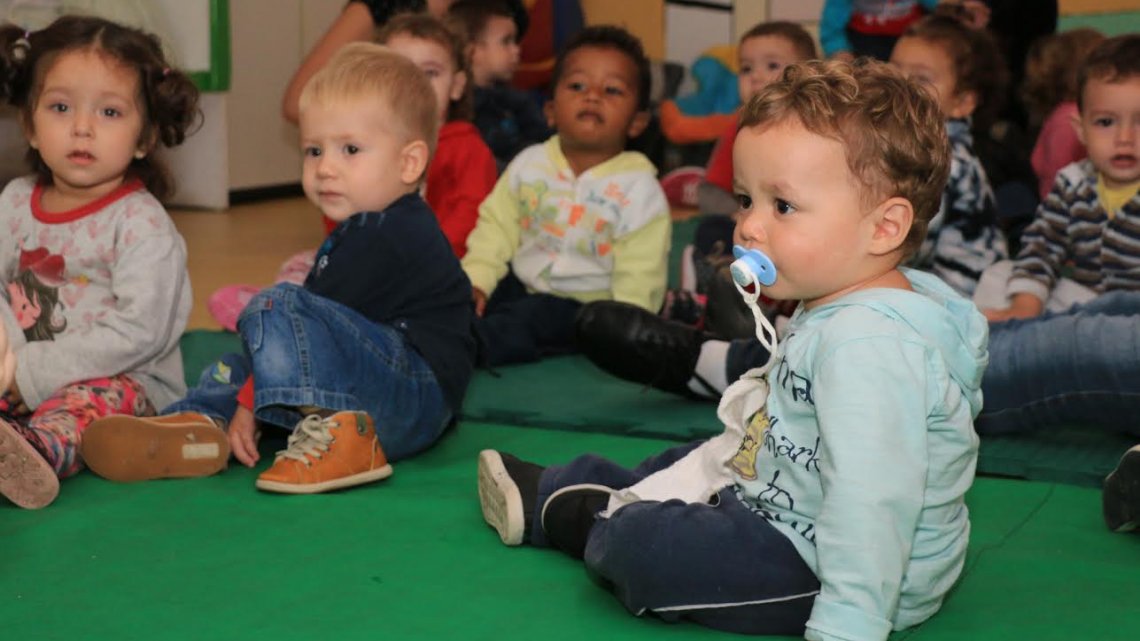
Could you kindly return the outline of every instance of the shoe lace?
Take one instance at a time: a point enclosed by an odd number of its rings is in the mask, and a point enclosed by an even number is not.
[[[310,456],[319,459],[327,451],[334,438],[329,429],[338,426],[337,422],[331,418],[324,418],[318,415],[308,415],[297,426],[292,434],[288,437],[286,449],[278,452],[277,457],[298,460],[310,466]]]

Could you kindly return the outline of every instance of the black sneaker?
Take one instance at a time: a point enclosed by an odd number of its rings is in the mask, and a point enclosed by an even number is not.
[[[1140,444],[1126,451],[1115,470],[1106,477],[1102,495],[1104,520],[1109,529],[1115,532],[1131,532],[1140,528]]]
[[[539,481],[543,467],[533,463],[523,461],[509,454],[491,450],[484,450],[479,453],[478,472],[478,492],[485,521],[497,531],[503,543],[510,546],[520,545],[529,539],[533,521]]]
[[[548,541],[552,546],[578,559],[582,559],[590,531],[596,520],[597,514],[606,508],[612,492],[610,488],[594,484],[579,484],[561,488],[550,496],[543,505],[541,516],[541,526]]]
[[[578,349],[598,367],[619,378],[684,396],[697,397],[687,386],[693,377],[702,344],[713,336],[695,328],[662,318],[634,305],[613,301],[599,301],[583,305],[576,317],[576,342]]]

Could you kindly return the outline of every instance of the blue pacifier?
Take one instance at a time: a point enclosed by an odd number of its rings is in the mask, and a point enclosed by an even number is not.
[[[756,283],[763,286],[771,286],[775,283],[777,275],[775,266],[769,257],[759,250],[746,248],[735,244],[733,248],[733,254],[736,259],[730,266],[731,274],[736,285],[746,292],[752,294],[759,294],[755,291]]]
[[[769,351],[770,356],[776,353],[778,342],[777,332],[768,319],[764,315],[758,302],[760,297],[760,286],[771,287],[776,281],[777,275],[775,266],[769,257],[759,250],[750,249],[737,245],[733,247],[733,254],[736,259],[729,267],[736,288],[752,312],[756,323],[756,337]]]

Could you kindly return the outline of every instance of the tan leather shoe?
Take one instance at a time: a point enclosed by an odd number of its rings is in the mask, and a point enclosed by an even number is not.
[[[59,480],[53,468],[30,442],[13,426],[0,418],[0,494],[18,506],[27,509],[37,509],[47,506],[57,497],[59,490]]]
[[[114,415],[95,420],[82,432],[80,440],[80,453],[85,463],[95,474],[112,481],[129,482],[166,478],[187,478],[208,476],[225,469],[230,455],[229,443],[225,432],[210,418],[201,414],[188,412],[156,417],[138,417],[127,415]]]
[[[274,464],[257,478],[256,487],[266,491],[294,494],[319,493],[385,479],[393,473],[379,442],[371,419],[366,413],[344,411],[325,418],[314,415],[305,417],[290,435],[286,449],[278,452]]]

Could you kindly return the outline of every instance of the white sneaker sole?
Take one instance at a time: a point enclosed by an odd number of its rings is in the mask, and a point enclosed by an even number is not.
[[[304,484],[295,484],[264,480],[258,479],[255,483],[256,488],[265,491],[287,494],[312,494],[332,491],[360,485],[385,479],[392,475],[393,470],[390,464],[373,470],[318,483]]]
[[[525,520],[520,492],[508,474],[499,452],[492,450],[484,450],[479,453],[478,468],[478,491],[482,510],[485,521],[497,531],[503,543],[509,546],[517,546],[522,544],[525,530]]]

